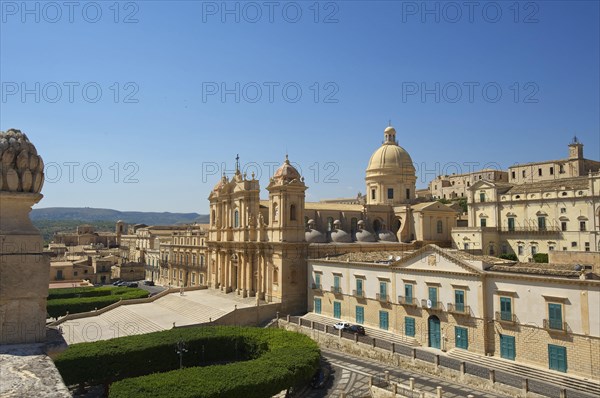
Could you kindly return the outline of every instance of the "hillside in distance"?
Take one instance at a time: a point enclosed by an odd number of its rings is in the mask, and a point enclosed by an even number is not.
[[[30,216],[34,223],[38,221],[63,221],[76,220],[80,222],[91,223],[101,221],[114,222],[121,220],[129,224],[166,225],[178,224],[201,223],[208,223],[209,216],[196,213],[145,212],[129,211],[121,211],[110,209],[90,208],[53,207],[47,208],[32,209]]]

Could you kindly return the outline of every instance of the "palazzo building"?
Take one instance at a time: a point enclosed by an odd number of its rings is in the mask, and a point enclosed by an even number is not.
[[[532,261],[537,253],[549,253],[553,251],[586,252],[600,251],[600,162],[583,158],[583,144],[575,138],[569,145],[569,159],[530,163],[509,168],[510,179],[508,183],[483,179],[467,188],[468,227],[456,228],[452,231],[453,247],[474,253],[494,255],[513,254],[521,261]]]

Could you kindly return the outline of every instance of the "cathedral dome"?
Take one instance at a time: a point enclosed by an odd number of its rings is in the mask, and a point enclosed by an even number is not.
[[[341,229],[337,229],[331,232],[331,239],[333,242],[340,243],[350,243],[352,242],[352,238],[350,234]]]
[[[305,240],[309,243],[326,243],[327,241],[326,236],[322,233],[319,231],[315,229],[310,229],[305,232]]]
[[[402,174],[409,174],[414,176],[416,171],[414,167],[412,159],[406,150],[397,144],[385,143],[373,153],[369,161],[367,169],[367,173],[372,172],[392,172]]]
[[[300,174],[295,167],[290,164],[288,157],[286,154],[286,158],[283,164],[278,168],[273,177],[273,179],[287,181],[291,181],[295,179],[300,180],[301,177]]]
[[[370,232],[366,230],[363,229],[356,232],[356,240],[359,242],[375,242],[376,240],[375,236]]]
[[[381,230],[378,234],[379,241],[386,242],[396,242],[398,241],[396,235],[394,234],[390,231],[386,230]]]
[[[416,171],[415,170],[412,159],[407,151],[399,145],[396,140],[396,131],[392,126],[388,126],[384,131],[384,141],[381,147],[376,150],[372,155],[369,161],[367,169],[367,176],[374,174],[398,174],[414,176]]]

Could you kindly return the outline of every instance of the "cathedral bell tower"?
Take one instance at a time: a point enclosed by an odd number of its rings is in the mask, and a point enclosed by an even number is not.
[[[307,188],[304,182],[304,178],[300,176],[299,172],[290,163],[287,154],[285,161],[279,168],[271,179],[267,189],[269,192],[269,212],[270,226],[269,241],[274,242],[303,242],[305,238],[305,228],[303,220],[305,204],[305,192]]]

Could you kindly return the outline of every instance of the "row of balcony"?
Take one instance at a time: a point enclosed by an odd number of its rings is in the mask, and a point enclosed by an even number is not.
[[[571,331],[567,323],[561,320],[551,319],[543,319],[543,328],[549,331],[567,332]],[[519,323],[517,316],[513,313],[508,311],[495,311],[495,320],[501,323],[515,325]]]
[[[470,306],[462,304],[447,303],[447,312],[464,315],[470,315],[471,311]],[[442,302],[423,299],[421,302],[421,307],[428,310],[437,311],[445,311],[444,307]],[[417,307],[418,302],[417,298],[412,297],[397,296],[397,303],[404,306],[413,307]],[[390,296],[385,294],[377,293],[375,299],[383,303],[392,303]],[[352,296],[359,298],[366,298],[364,290],[352,290]],[[342,288],[337,286],[331,286],[330,292],[337,295],[342,295]],[[323,291],[322,285],[312,283],[312,289],[314,290]]]

